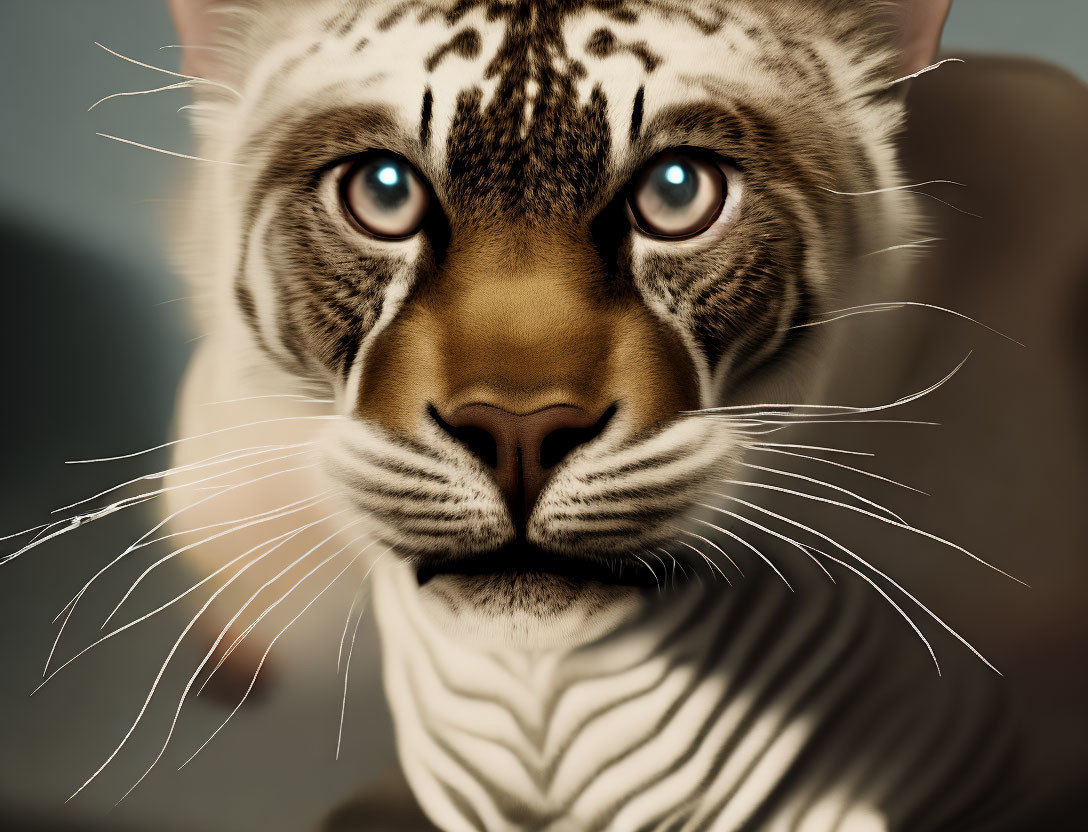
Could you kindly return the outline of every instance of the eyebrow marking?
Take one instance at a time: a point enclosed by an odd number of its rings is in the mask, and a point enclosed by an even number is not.
[[[431,125],[433,102],[433,94],[431,88],[427,87],[423,96],[421,110],[420,139],[420,143],[425,148],[429,146],[431,135]]]
[[[640,86],[635,95],[633,103],[630,130],[629,135],[632,142],[636,141],[640,137],[644,113],[644,104],[645,86]]]

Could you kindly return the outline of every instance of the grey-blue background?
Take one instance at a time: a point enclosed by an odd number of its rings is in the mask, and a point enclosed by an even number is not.
[[[112,100],[88,114],[90,104],[109,93],[160,86],[164,76],[124,63],[94,46],[95,40],[150,63],[177,68],[178,51],[158,47],[176,42],[163,0],[0,0],[0,243],[4,250],[5,301],[0,306],[0,364],[5,390],[0,427],[0,530],[26,525],[68,495],[83,496],[101,477],[61,466],[62,460],[160,442],[169,416],[173,392],[188,349],[184,301],[165,303],[185,294],[166,263],[160,244],[170,221],[169,200],[191,163],[112,143],[95,135],[100,131],[179,151],[190,149],[184,117],[176,111],[188,101],[184,91]],[[115,537],[101,534],[15,564],[0,572],[0,802],[24,811],[90,818],[107,829],[298,830],[366,772],[375,772],[389,752],[389,733],[381,717],[368,721],[365,748],[355,748],[339,768],[330,761],[339,693],[334,675],[309,687],[298,684],[271,709],[243,718],[214,753],[183,773],[162,772],[105,821],[103,813],[135,771],[131,765],[116,779],[62,810],[66,792],[95,767],[139,704],[140,682],[147,674],[148,648],[117,647],[29,705],[26,697],[49,645],[51,616],[88,574],[86,559]],[[945,37],[945,49],[1018,53],[1059,63],[1088,80],[1088,2],[1084,0],[957,0]],[[381,714],[374,683],[360,685],[353,696],[357,713]],[[324,789],[301,794],[290,785],[301,774]],[[221,714],[210,709],[196,716],[209,724]],[[139,532],[139,517],[127,521]]]

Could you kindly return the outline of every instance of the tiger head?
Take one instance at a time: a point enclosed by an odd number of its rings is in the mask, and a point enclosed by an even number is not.
[[[198,112],[203,157],[228,163],[204,168],[196,224],[207,244],[198,266],[215,277],[222,319],[242,333],[236,341],[262,372],[323,380],[334,392],[340,417],[323,438],[325,468],[343,497],[413,571],[426,607],[449,627],[537,646],[595,638],[627,618],[679,557],[685,517],[743,456],[743,430],[693,413],[803,376],[814,338],[806,324],[846,289],[860,255],[903,234],[912,214],[898,183],[892,140],[902,121],[901,64],[882,3],[827,0],[389,0],[249,0],[212,36],[218,17],[191,0],[178,0],[180,28],[211,51],[191,53],[190,66],[207,73]],[[886,191],[861,204],[841,193]]]

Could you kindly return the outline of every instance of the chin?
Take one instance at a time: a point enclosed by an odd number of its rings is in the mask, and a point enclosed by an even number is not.
[[[597,641],[636,618],[658,591],[656,578],[640,565],[634,566],[600,558],[549,555],[531,547],[507,547],[496,552],[472,556],[411,562],[422,608],[431,622],[452,637],[485,647],[536,650],[570,649]]]

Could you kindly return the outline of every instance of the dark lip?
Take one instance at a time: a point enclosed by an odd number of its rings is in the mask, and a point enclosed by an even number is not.
[[[552,553],[531,545],[515,544],[496,550],[452,558],[429,560],[417,565],[417,579],[421,588],[433,578],[444,575],[474,577],[554,576],[573,581],[645,588],[659,587],[659,579],[645,565],[634,559],[620,556],[611,558],[576,555],[563,555]]]

